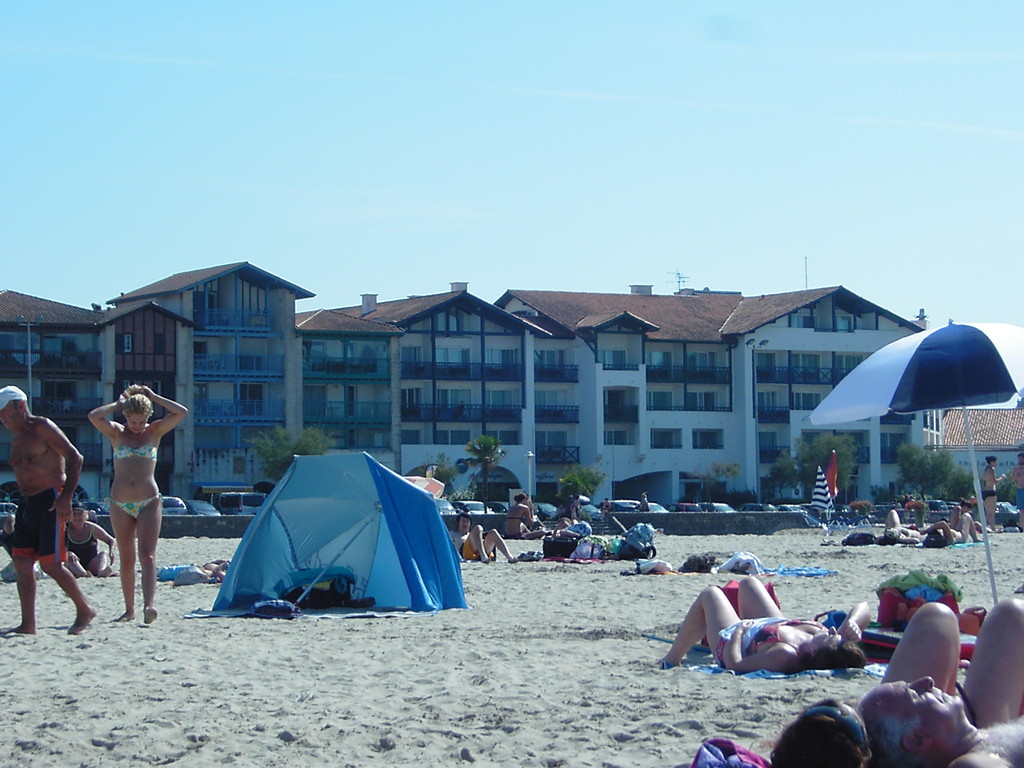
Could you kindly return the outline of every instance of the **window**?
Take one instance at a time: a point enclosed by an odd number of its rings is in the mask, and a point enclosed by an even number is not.
[[[723,430],[714,430],[694,429],[692,435],[692,446],[694,450],[724,449]]]
[[[469,430],[455,429],[450,430],[442,429],[438,429],[435,433],[435,444],[442,445],[449,445],[464,446],[471,440]]]
[[[610,349],[610,350],[600,350],[600,359],[602,364],[607,367],[620,368],[626,365],[627,361],[627,354],[625,350]]]
[[[535,404],[542,407],[547,406],[560,406],[568,403],[567,393],[563,390],[536,390],[534,394],[535,398]]]
[[[506,406],[514,406],[518,405],[518,390],[488,389],[486,393],[486,401],[488,405],[501,407]]]
[[[646,354],[646,364],[650,366],[661,367],[672,367],[672,355],[671,351],[663,350],[648,350]]]
[[[837,314],[835,317],[835,330],[838,332],[854,332],[854,320],[853,316],[845,314]]]
[[[714,353],[707,351],[699,351],[695,352],[691,352],[687,354],[687,367],[691,369],[708,369],[714,367],[715,362]]]
[[[770,390],[757,390],[757,404],[759,408],[774,408],[777,404],[777,395],[776,391]]]
[[[625,430],[604,430],[604,445],[628,445],[632,444],[629,439],[629,433]]]
[[[437,325],[437,329],[443,332],[456,333],[463,332],[466,327],[466,314],[458,309],[449,309],[443,313],[436,316]]]
[[[121,343],[121,353],[131,353],[133,349],[133,334],[129,333],[122,334]]]
[[[420,430],[409,430],[403,429],[401,432],[401,442],[404,444],[421,444],[421,435]]]
[[[677,449],[682,447],[681,434],[681,430],[667,429],[652,429],[650,435],[651,449]]]
[[[535,364],[542,366],[551,366],[555,367],[565,365],[565,350],[557,349],[542,350],[536,349],[534,353]]]
[[[806,309],[797,311],[788,315],[788,325],[792,328],[800,328],[813,329],[815,326],[813,314],[810,309]]]
[[[668,391],[649,390],[647,393],[648,406],[648,410],[673,410],[673,403],[672,392]]]
[[[817,393],[807,392],[793,392],[792,396],[793,410],[812,410],[817,407],[821,400],[821,395]]]
[[[153,334],[153,354],[166,354],[166,334],[158,332]]]
[[[818,354],[808,353],[793,353],[792,358],[792,363],[794,367],[803,368],[816,368],[820,367],[820,359]]]
[[[471,398],[471,390],[467,388],[465,389],[443,389],[439,388],[437,391],[437,404],[443,406],[466,405],[470,404]]]
[[[539,430],[535,433],[536,445],[539,447],[563,447],[568,444],[567,433],[563,431],[551,431]]]
[[[422,403],[422,390],[415,388],[401,389],[401,400],[403,408],[416,408]]]
[[[776,432],[760,431],[758,433],[758,444],[762,450],[773,449],[777,448],[777,438],[778,436]]]
[[[685,395],[685,405],[687,410],[694,411],[715,411],[715,392],[705,392],[697,391],[695,392],[687,392]]]
[[[503,349],[505,348],[489,348],[485,350],[485,363],[506,366],[515,365],[518,361],[518,350],[513,348]]]
[[[503,445],[518,445],[520,442],[520,434],[518,430],[499,430],[497,433],[497,437],[502,444]],[[468,437],[466,441],[468,443]]]
[[[469,348],[457,347],[438,347],[436,351],[436,361],[439,363],[450,363],[465,364],[470,362],[471,357]]]
[[[402,362],[419,362],[421,358],[421,348],[417,346],[402,346],[400,350],[400,358]]]

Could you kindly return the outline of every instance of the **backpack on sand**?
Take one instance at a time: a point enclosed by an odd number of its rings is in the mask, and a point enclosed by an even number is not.
[[[650,559],[655,558],[657,551],[654,545],[655,530],[650,523],[637,523],[624,534],[618,553],[618,558],[623,560]]]

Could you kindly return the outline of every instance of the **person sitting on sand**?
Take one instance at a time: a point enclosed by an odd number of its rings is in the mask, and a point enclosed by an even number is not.
[[[925,603],[911,619],[894,652],[881,683],[866,693],[855,708],[829,699],[811,706],[782,732],[772,753],[772,768],[810,768],[824,765],[852,768],[874,768],[1024,768],[1024,719],[1021,715],[1024,696],[1024,665],[1006,663],[1015,656],[1014,648],[1024,643],[1024,601],[1002,600],[988,614],[977,636],[974,652],[962,685],[957,680],[960,663],[961,640],[957,617],[948,607],[938,602]]]
[[[740,582],[738,592],[738,610],[733,607],[723,590],[716,586],[706,587],[689,609],[668,652],[658,663],[663,670],[678,666],[690,649],[706,636],[720,666],[741,673],[764,670],[791,674],[808,669],[861,668],[867,663],[864,653],[858,644],[862,631],[870,623],[871,613],[867,602],[860,602],[851,609],[838,631],[813,621],[787,619],[765,587],[756,577],[748,576]]]
[[[488,564],[496,558],[496,552],[503,554],[509,563],[517,563],[519,559],[511,554],[505,541],[497,530],[492,529],[484,533],[482,526],[478,525],[473,525],[471,516],[466,513],[459,513],[457,517],[457,531],[449,533],[462,559],[472,561],[478,561]]]
[[[107,577],[115,575],[111,566],[113,560],[115,539],[97,524],[89,521],[86,509],[75,505],[72,509],[72,516],[65,529],[65,540],[68,553],[66,567],[76,578],[91,577]],[[106,544],[107,551],[100,551],[99,543]]]
[[[514,504],[507,512],[505,538],[510,539],[532,539],[543,538],[549,532],[542,527],[535,529],[536,522],[533,503],[529,496],[523,492],[513,496]]]
[[[570,539],[574,540],[584,537],[578,530],[573,530],[573,526],[578,524],[573,524],[570,518],[562,516],[558,520],[555,529],[549,532],[549,536],[561,539]]]
[[[975,520],[972,511],[975,506],[973,500],[968,500],[964,498],[960,498],[957,506],[951,511],[949,523],[953,529],[961,532],[964,541],[971,540],[978,543],[983,534],[981,524]]]

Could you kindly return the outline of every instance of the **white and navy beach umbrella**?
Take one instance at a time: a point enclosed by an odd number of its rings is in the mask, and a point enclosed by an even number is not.
[[[968,407],[1006,402],[1024,390],[1024,327],[997,323],[951,324],[899,339],[872,354],[845,377],[808,417],[812,424],[821,425],[842,423],[883,415],[891,411],[905,413],[935,409],[961,408],[963,412],[976,496],[981,498],[977,460],[975,456]],[[984,536],[993,600],[998,600],[987,527]]]
[[[811,502],[811,506],[822,510],[829,519],[834,511],[834,505],[824,471],[818,466],[816,480]]]
[[[850,372],[810,415],[810,421],[817,425],[845,422],[883,415],[891,411],[906,413],[924,410],[984,405],[1006,402],[1024,388],[1024,327],[1007,324],[952,324],[908,336],[891,343],[871,355]]]

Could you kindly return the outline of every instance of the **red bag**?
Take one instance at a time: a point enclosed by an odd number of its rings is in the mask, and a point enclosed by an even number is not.
[[[734,610],[738,612],[739,608],[738,603],[738,597],[739,581],[734,579],[728,582],[721,588]],[[773,582],[766,582],[765,585],[766,590],[775,602],[777,606],[781,607],[779,600],[775,592]],[[711,646],[706,636],[701,640],[701,645],[710,648],[713,652],[715,648]]]
[[[881,627],[902,629],[918,609],[927,602],[922,596],[911,600],[907,598],[904,593],[894,587],[887,587],[881,592],[878,613],[878,622]],[[946,605],[959,616],[959,607],[956,599],[951,592],[947,591],[936,601]]]

